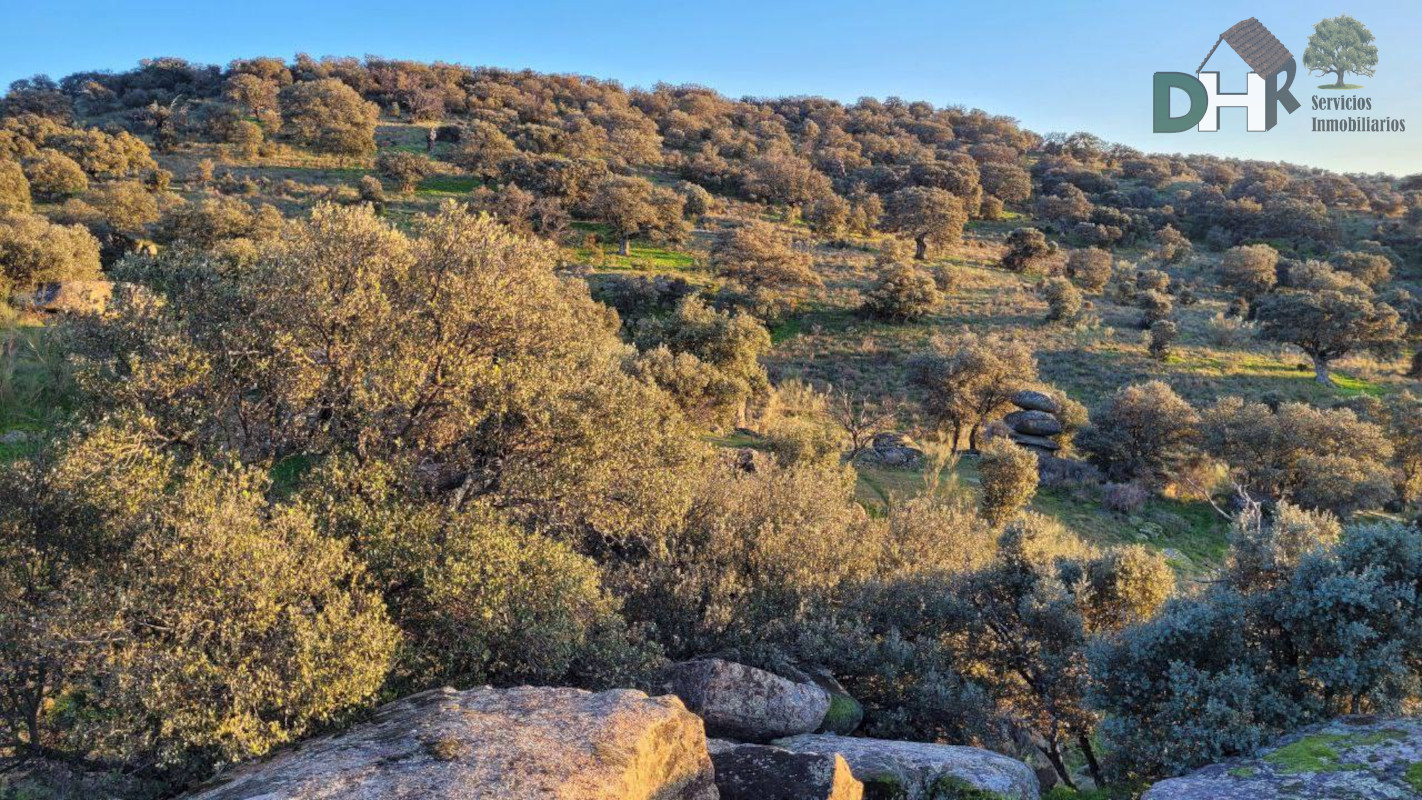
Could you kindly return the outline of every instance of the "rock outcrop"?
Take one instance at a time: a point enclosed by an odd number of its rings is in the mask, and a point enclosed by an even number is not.
[[[97,313],[105,310],[112,298],[114,287],[112,282],[100,280],[79,280],[49,283],[42,285],[25,300],[24,305],[32,310],[47,313]]]
[[[1422,718],[1347,717],[1294,733],[1250,758],[1236,759],[1205,767],[1188,775],[1156,783],[1142,796],[1142,800],[1235,800],[1239,798],[1266,800],[1322,800],[1326,798],[1354,798],[1361,800],[1422,797]]]
[[[860,453],[860,458],[866,462],[891,467],[913,467],[923,459],[923,451],[902,433],[886,432],[873,436],[869,447]]]
[[[1042,392],[1033,390],[1023,390],[1016,393],[1010,398],[1011,402],[1019,408],[1025,410],[1038,411],[1053,415],[1059,414],[1061,410],[1057,401],[1050,396]]]
[[[394,798],[537,800],[714,800],[718,797],[702,723],[674,697],[650,697],[638,691],[620,690],[595,693],[572,689],[523,687],[510,689],[432,690],[378,708],[372,720],[335,735],[308,740],[267,760],[241,767],[186,796],[190,800],[386,800]]]
[[[662,689],[674,694],[705,721],[707,731],[712,735],[741,741],[764,742],[780,737],[816,731],[824,720],[831,704],[830,694],[811,681],[794,681],[760,669],[719,659],[701,659],[673,665],[667,669]]]
[[[863,800],[865,786],[852,775],[850,768],[844,758],[836,754],[798,753],[772,746],[730,742],[712,739],[707,743],[715,769],[715,779],[721,800]]]
[[[1033,770],[1025,763],[990,751],[969,747],[814,734],[790,737],[772,742],[777,746],[798,753],[838,754],[844,758],[856,778],[865,784],[865,800],[893,797],[903,800],[926,800],[955,796],[950,792],[974,789],[1004,800],[1039,800],[1039,786]]]
[[[1014,442],[1031,450],[1041,456],[1049,456],[1061,449],[1061,444],[1055,438],[1064,433],[1064,427],[1057,416],[1060,412],[1060,407],[1056,400],[1044,393],[1030,390],[1015,392],[1010,401],[1020,409],[1006,414],[1003,422],[1011,432],[1008,437]]]

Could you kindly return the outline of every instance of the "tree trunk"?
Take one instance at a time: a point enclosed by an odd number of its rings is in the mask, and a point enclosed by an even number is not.
[[[960,421],[954,420],[953,427],[951,449],[951,455],[957,455],[959,451],[959,444],[961,436],[961,430],[962,426]]]
[[[926,250],[927,252],[926,236],[920,236],[915,239],[916,249],[914,260],[926,260]]]
[[[1318,384],[1325,386],[1333,386],[1334,384],[1329,374],[1329,366],[1327,360],[1319,357],[1314,357],[1314,363],[1315,379]]]
[[[623,256],[630,256],[630,237],[624,236],[622,238],[619,253]]]
[[[1088,736],[1084,734],[1078,734],[1078,744],[1087,763],[1088,770],[1093,780],[1099,788],[1105,784],[1102,770]]]
[[[969,451],[975,453],[978,449],[978,435],[980,424],[975,422],[970,429],[969,434]]]
[[[1043,751],[1048,760],[1061,779],[1064,785],[1073,790],[1077,788],[1071,777],[1068,769],[1055,742],[1051,742]]]
[[[1345,70],[1339,69],[1337,72],[1338,78],[1336,84],[1335,84],[1337,88],[1342,88],[1345,84]]]

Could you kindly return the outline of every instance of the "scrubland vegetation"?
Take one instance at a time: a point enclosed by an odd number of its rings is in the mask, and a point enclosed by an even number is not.
[[[129,71],[18,81],[0,101],[0,292],[8,299],[0,390],[0,791],[26,797],[162,797],[298,738],[345,725],[381,701],[442,684],[640,686],[665,661],[715,653],[772,669],[823,666],[863,703],[868,734],[989,746],[1052,767],[1066,786],[1120,793],[1338,713],[1407,710],[1419,700],[1422,431],[1422,180],[1136,151],[1081,134],[1038,136],[1005,117],[905,100],[730,99],[691,85],[632,90],[590,78],[403,62],[299,57],[206,66],[159,58]],[[1002,421],[1023,391],[1040,393],[1058,432],[1025,438]],[[112,281],[107,304],[48,315],[46,286]]]

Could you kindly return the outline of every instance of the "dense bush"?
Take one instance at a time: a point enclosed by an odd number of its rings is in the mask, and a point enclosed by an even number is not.
[[[32,201],[30,184],[19,164],[10,161],[0,160],[0,214],[25,213],[30,211]]]
[[[24,174],[28,181],[31,191],[37,199],[50,202],[58,201],[81,194],[88,189],[89,178],[77,162],[62,153],[46,149],[23,162]]]
[[[991,525],[998,526],[1005,524],[1025,507],[1035,493],[1038,483],[1038,459],[1033,453],[1003,437],[992,437],[981,449],[978,464],[981,477],[979,510],[982,517]]]
[[[1012,272],[1022,273],[1040,271],[1043,261],[1056,252],[1056,245],[1048,241],[1042,232],[1033,228],[1016,228],[1006,239],[1007,248],[1000,262],[1002,267]]]
[[[1113,273],[1112,260],[1109,252],[1096,248],[1085,248],[1072,251],[1068,258],[1065,274],[1084,290],[1094,292],[1100,292],[1109,281]]]
[[[1422,533],[1408,525],[1385,523],[1346,529],[1338,544],[1297,557],[1297,566],[1283,568],[1269,581],[1237,580],[1218,585],[1201,596],[1175,600],[1155,619],[1125,631],[1118,641],[1103,643],[1092,656],[1092,671],[1098,682],[1092,697],[1108,715],[1102,729],[1119,775],[1142,777],[1176,773],[1204,763],[1250,753],[1279,734],[1337,714],[1387,709],[1415,696],[1418,674],[1410,655],[1419,645],[1417,627],[1406,622],[1418,613],[1416,587],[1422,576]],[[1249,532],[1251,539],[1289,538],[1300,524],[1282,515],[1273,523],[1247,514],[1236,525],[1263,529]],[[1235,578],[1256,576],[1254,560],[1236,559]],[[1328,526],[1309,521],[1303,528],[1327,531]]]
[[[369,701],[381,686],[397,640],[379,596],[366,586],[360,566],[341,543],[317,533],[312,517],[298,507],[269,505],[263,498],[265,479],[256,471],[216,469],[198,461],[182,468],[146,443],[145,421],[131,427],[92,429],[59,452],[1,470],[0,596],[11,613],[0,616],[0,674],[19,703],[5,706],[15,746],[90,756],[179,778],[202,777],[223,761],[262,754]],[[30,568],[39,562],[53,565],[39,573]]]
[[[1115,481],[1137,480],[1157,486],[1169,482],[1193,455],[1198,436],[1199,415],[1192,406],[1163,382],[1153,381],[1144,384],[1122,387],[1091,411],[1091,425],[1077,436],[1078,445]]]
[[[752,221],[726,231],[716,240],[711,253],[712,266],[721,274],[752,287],[781,288],[808,285],[820,285],[822,281],[812,268],[809,254],[794,248],[789,239],[768,222]]]
[[[0,293],[32,290],[39,284],[56,281],[94,279],[99,276],[99,241],[81,226],[56,225],[37,215],[12,214],[0,216]]]
[[[1084,305],[1083,297],[1069,279],[1057,277],[1048,279],[1042,287],[1048,304],[1047,320],[1051,322],[1076,323],[1081,317]]]
[[[893,321],[905,321],[918,319],[936,311],[942,306],[943,296],[933,277],[926,272],[905,264],[887,266],[869,291],[864,302],[864,310],[870,315]]]
[[[429,159],[414,153],[402,151],[387,151],[380,154],[376,159],[375,166],[377,174],[394,184],[397,191],[407,193],[414,191],[420,182],[432,172],[434,166]]]
[[[1287,499],[1307,508],[1322,508],[1344,516],[1357,510],[1378,508],[1393,496],[1393,483],[1387,465],[1394,447],[1381,427],[1358,419],[1349,409],[1319,409],[1300,403],[1285,403],[1273,409],[1264,404],[1231,397],[1222,399],[1204,413],[1201,427],[1203,448],[1229,465],[1238,481],[1247,489],[1271,500]]]

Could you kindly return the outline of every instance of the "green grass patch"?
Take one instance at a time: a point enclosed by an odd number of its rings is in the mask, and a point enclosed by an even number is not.
[[[1422,762],[1415,762],[1408,766],[1403,776],[1404,780],[1411,788],[1422,794]]]
[[[269,472],[273,491],[279,496],[286,496],[295,492],[299,487],[302,479],[310,470],[315,463],[315,459],[311,456],[306,454],[297,454],[284,459],[273,466]]]
[[[1341,85],[1333,84],[1327,84],[1323,85],[1319,85],[1317,88],[1324,90],[1340,90],[1344,91],[1349,90],[1354,90],[1364,88],[1363,85],[1357,84],[1345,84]]]
[[[1320,734],[1315,736],[1307,737],[1291,744],[1284,746],[1265,756],[1264,760],[1275,767],[1278,771],[1287,773],[1302,772],[1331,772],[1340,770],[1339,753],[1332,745],[1343,737],[1331,734]]]
[[[1272,765],[1279,773],[1313,773],[1357,770],[1363,768],[1360,764],[1342,761],[1337,748],[1358,745],[1376,744],[1404,734],[1396,731],[1382,731],[1354,736],[1343,734],[1322,733],[1307,737],[1278,749],[1264,757],[1264,761]]]
[[[1141,544],[1155,549],[1178,551],[1185,559],[1172,559],[1172,565],[1178,571],[1189,574],[1205,571],[1223,562],[1228,550],[1227,527],[1222,517],[1206,502],[1152,497],[1138,513],[1127,516],[1110,513],[1101,508],[1098,500],[1069,491],[1042,487],[1031,501],[1030,509],[1057,519],[1084,539],[1098,545]]]
[[[67,414],[73,403],[73,388],[66,359],[52,330],[40,325],[26,325],[0,330],[0,433],[13,430],[42,431],[50,427],[57,417]]]
[[[770,332],[773,345],[778,345],[789,339],[801,334],[804,329],[804,318],[800,316],[792,316],[773,328]]]
[[[574,248],[575,256],[582,262],[602,268],[620,271],[672,272],[690,271],[696,267],[696,259],[692,254],[670,249],[633,244],[629,249],[629,255],[623,256],[618,253],[615,245],[605,245],[601,248],[581,247]]]
[[[1343,393],[1350,396],[1356,396],[1365,395],[1377,397],[1386,393],[1386,388],[1363,379],[1335,372],[1330,375],[1336,387]]]
[[[727,434],[710,436],[705,438],[707,442],[717,447],[736,449],[747,448],[763,450],[768,449],[766,441],[752,434],[746,433],[735,432]]]
[[[1257,768],[1245,766],[1246,767],[1238,767],[1228,770],[1228,774],[1237,778],[1246,779],[1254,777],[1258,772]]]
[[[417,188],[417,193],[422,195],[441,194],[467,194],[482,185],[482,181],[477,177],[462,175],[432,175],[422,181]]]

